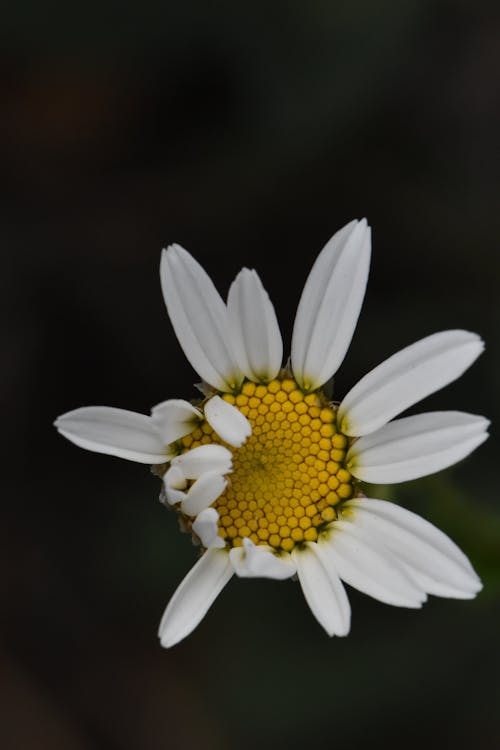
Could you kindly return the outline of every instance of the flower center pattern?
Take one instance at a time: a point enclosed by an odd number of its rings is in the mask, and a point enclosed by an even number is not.
[[[219,515],[219,534],[229,546],[241,546],[243,538],[248,537],[256,544],[266,544],[278,550],[290,551],[296,544],[317,539],[322,526],[334,520],[338,503],[353,496],[355,490],[353,478],[344,465],[348,439],[336,429],[336,407],[328,403],[321,392],[305,394],[293,379],[285,378],[261,385],[246,381],[238,395],[222,394],[222,398],[236,407],[246,416],[252,426],[252,434],[241,448],[233,449],[233,469],[224,492],[213,505]],[[182,453],[203,444],[222,442],[207,422],[203,423],[180,441]]]

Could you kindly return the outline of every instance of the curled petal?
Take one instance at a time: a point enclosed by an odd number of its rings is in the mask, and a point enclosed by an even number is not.
[[[194,448],[172,459],[171,465],[177,467],[187,479],[197,479],[207,472],[214,472],[222,475],[230,472],[232,465],[232,455],[230,451],[223,446],[214,444],[205,444]]]
[[[194,532],[200,539],[203,546],[207,548],[221,548],[225,546],[223,539],[218,534],[218,525],[219,513],[213,508],[209,507],[200,512],[194,522],[192,527]]]
[[[276,556],[270,547],[262,545],[256,545],[248,538],[243,538],[243,547],[235,547],[230,550],[230,559],[236,573],[239,577],[263,577],[281,580],[289,578],[296,572],[296,568],[291,559],[290,555]]]
[[[206,402],[204,409],[205,417],[210,425],[223,441],[235,447],[240,447],[251,434],[252,430],[249,422],[245,416],[235,407],[218,396],[214,396]]]
[[[181,470],[176,466],[171,466],[164,475],[163,480],[167,501],[170,505],[174,505],[182,501],[186,498],[186,494],[183,490],[187,487],[187,481]]]
[[[211,505],[223,492],[226,487],[227,483],[223,476],[215,472],[207,472],[199,477],[193,484],[183,499],[181,507],[183,513],[190,516],[196,516]]]

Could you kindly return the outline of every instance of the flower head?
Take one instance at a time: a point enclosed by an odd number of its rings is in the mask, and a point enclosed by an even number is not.
[[[256,272],[245,268],[235,277],[225,304],[207,274],[191,255],[176,244],[162,252],[161,284],[169,316],[186,357],[202,379],[203,398],[192,402],[172,398],[154,407],[148,416],[110,407],[85,407],[60,416],[54,423],[61,434],[83,448],[153,465],[162,480],[162,501],[181,515],[183,526],[201,546],[201,556],[173,595],[161,622],[159,634],[163,646],[171,646],[190,634],[232,576],[284,579],[297,576],[310,609],[329,635],[346,635],[350,627],[350,607],[343,582],[383,602],[418,609],[429,595],[472,599],[482,586],[468,559],[448,537],[425,520],[395,504],[364,496],[363,482],[386,484],[410,480],[444,469],[465,457],[487,438],[487,419],[458,411],[431,412],[394,419],[412,405],[459,377],[481,353],[484,345],[477,335],[460,329],[436,333],[408,346],[365,375],[340,402],[332,402],[324,389],[344,359],[356,325],[365,292],[371,252],[370,229],[365,219],[349,223],[332,237],[318,257],[304,286],[294,324],[289,364],[283,366],[283,344],[274,308]]]

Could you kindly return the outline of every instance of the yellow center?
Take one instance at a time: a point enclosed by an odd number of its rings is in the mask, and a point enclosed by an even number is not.
[[[304,394],[293,379],[276,379],[265,385],[246,382],[238,395],[222,394],[222,398],[240,410],[250,422],[253,432],[241,448],[231,448],[233,456],[233,469],[224,492],[213,505],[219,514],[219,534],[229,546],[241,546],[243,538],[248,537],[256,544],[267,544],[279,550],[290,551],[295,545],[305,541],[315,541],[322,527],[336,518],[335,505],[354,494],[353,478],[344,465],[348,440],[336,427],[336,407],[329,404],[320,392]],[[207,422],[203,422],[190,434],[179,441],[181,453],[205,443],[223,443]]]

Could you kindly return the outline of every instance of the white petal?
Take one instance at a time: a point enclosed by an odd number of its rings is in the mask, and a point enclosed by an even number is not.
[[[186,478],[182,472],[179,467],[174,465],[170,467],[163,477],[164,482],[168,487],[173,489],[182,490],[186,488],[187,484]]]
[[[226,487],[227,483],[222,475],[214,472],[208,472],[195,481],[189,490],[182,503],[181,509],[186,515],[195,516],[208,507],[222,494]]]
[[[406,481],[430,474],[448,467],[464,458],[487,438],[488,420],[482,417],[454,411],[426,413],[393,421],[376,431],[356,441],[348,452],[347,459],[349,469],[354,476],[363,481],[382,484]]]
[[[362,378],[347,395],[340,405],[338,414],[342,431],[349,436],[362,436],[374,431],[382,426],[395,416],[422,399],[458,378],[475,360],[484,348],[483,342],[476,334],[460,330],[451,330],[434,334],[419,341],[396,353]]]
[[[243,268],[230,287],[228,298],[228,309],[232,347],[239,365],[246,377],[254,381],[266,382],[274,378],[281,368],[283,352],[282,338],[274,309],[256,271]]]
[[[57,418],[54,425],[63,436],[80,447],[97,452],[148,464],[158,464],[166,462],[169,456],[167,448],[157,431],[150,417],[145,415],[116,408],[95,406],[80,408],[69,412]]]
[[[327,541],[330,547],[329,552],[335,563],[340,578],[353,587],[380,601],[397,606],[419,608],[425,599],[425,595],[414,583],[395,557],[385,548],[381,542],[354,525],[355,522],[335,521],[330,527],[330,534]]]
[[[164,486],[165,494],[168,504],[173,506],[184,501],[187,496],[185,492],[177,489],[170,487],[166,482]]]
[[[225,546],[223,539],[218,534],[218,525],[219,513],[213,508],[209,507],[201,511],[193,523],[192,527],[194,532],[200,539],[203,546],[207,548],[221,548]]]
[[[177,589],[169,603],[163,616],[159,629],[159,636],[163,647],[171,647],[190,634],[203,618],[216,598],[233,575],[233,569],[226,550],[209,549],[199,560],[187,575]]]
[[[352,221],[333,236],[321,252],[313,266],[305,285],[299,304],[294,324],[291,351],[291,362],[294,375],[299,384],[307,390],[318,388],[334,374],[344,359],[356,326],[364,296],[368,274],[371,250],[371,231],[365,219],[359,222]]]
[[[424,574],[421,569],[405,564],[400,557],[400,561],[407,571],[410,577],[421,590],[433,595],[445,598],[466,599],[473,599],[482,588],[482,584],[479,579],[473,583],[468,582],[459,588],[444,581],[445,576],[441,576],[440,571],[436,571],[431,575]]]
[[[169,316],[180,344],[187,358],[193,367],[204,380],[215,388],[223,391],[232,390],[238,387],[243,377],[230,346],[229,326],[226,306],[209,277],[201,266],[188,252],[178,245],[172,245],[162,253],[160,272],[162,289]]]
[[[281,580],[289,578],[295,574],[296,568],[288,554],[277,557],[273,552],[271,548],[266,545],[255,545],[249,538],[243,538],[243,547],[235,547],[230,550],[230,556],[231,562],[236,573],[240,577],[263,577]]]
[[[170,466],[163,478],[163,480],[167,501],[171,506],[183,501],[186,497],[186,493],[182,491],[187,487],[187,481],[181,470],[176,466]]]
[[[177,467],[187,479],[197,479],[207,472],[215,472],[221,474],[226,474],[231,470],[232,464],[232,455],[230,451],[223,446],[214,444],[205,444],[196,447],[191,450],[172,459],[171,465]]]
[[[480,590],[482,586],[468,559],[452,540],[437,528],[419,516],[392,503],[374,499],[358,498],[345,504],[345,510],[352,510],[352,516],[346,515],[347,519],[374,536],[396,555],[399,561],[403,562],[417,585],[429,594],[457,598],[472,598]]]
[[[214,396],[206,402],[204,408],[205,418],[213,429],[222,440],[231,445],[236,447],[240,447],[252,433],[250,424],[246,417],[235,407],[218,396]]]
[[[199,421],[202,417],[202,413],[195,407],[187,401],[179,399],[170,399],[152,408],[151,417],[166,446],[193,431]]]
[[[292,556],[295,562],[300,583],[306,600],[313,614],[329,635],[345,636],[350,630],[350,605],[344,588],[336,570],[335,562],[329,552],[328,546],[307,541],[301,549],[295,548],[292,552]]]

